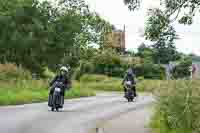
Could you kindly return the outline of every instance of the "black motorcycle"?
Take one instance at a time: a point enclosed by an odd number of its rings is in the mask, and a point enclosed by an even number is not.
[[[128,101],[129,102],[133,102],[134,98],[134,93],[132,89],[132,85],[133,86],[131,82],[130,81],[126,81],[128,82],[124,82],[126,83],[124,84],[126,88],[125,97]]]
[[[50,91],[48,103],[49,107],[51,107],[51,111],[54,111],[56,108],[56,111],[59,111],[60,108],[63,108],[64,102],[64,96],[62,95],[64,86],[62,82],[55,82],[51,88]]]

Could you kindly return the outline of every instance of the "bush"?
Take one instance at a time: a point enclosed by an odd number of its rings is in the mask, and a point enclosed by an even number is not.
[[[55,73],[50,70],[47,68],[45,68],[45,70],[43,74],[46,78],[48,78],[53,79],[51,78],[55,77]]]
[[[83,75],[80,79],[80,81],[84,83],[85,82],[100,82],[104,81],[108,79],[108,77],[104,75],[94,75],[90,74],[87,74]]]
[[[185,78],[190,77],[191,72],[190,74],[190,68],[192,65],[192,60],[190,58],[186,58],[186,59],[181,60],[179,64],[173,69],[172,74],[175,79],[181,78]]]
[[[136,75],[140,77],[141,76],[145,78],[146,79],[165,79],[165,69],[160,65],[153,64],[149,63],[145,63],[143,64],[139,64],[134,66],[136,74]]]
[[[30,72],[22,68],[20,68],[13,64],[0,64],[0,80],[4,80],[17,79],[31,79],[31,75]]]
[[[79,80],[80,80],[80,77],[84,74],[89,74],[94,72],[94,65],[90,62],[85,61],[81,61],[80,64],[80,66],[76,68],[72,77],[74,78],[72,79]]]

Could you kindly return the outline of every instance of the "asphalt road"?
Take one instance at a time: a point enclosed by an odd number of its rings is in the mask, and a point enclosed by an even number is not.
[[[47,103],[33,104],[14,106],[0,107],[0,133],[60,133],[58,132],[67,133],[96,133],[96,128],[104,125],[107,121],[118,117],[123,114],[126,114],[130,112],[140,110],[151,104],[154,100],[152,96],[139,96],[134,103],[129,103],[119,94],[109,94],[103,93],[105,94],[100,94],[95,97],[83,98],[79,99],[67,100],[66,99],[64,109],[59,112],[52,112],[47,108]]]

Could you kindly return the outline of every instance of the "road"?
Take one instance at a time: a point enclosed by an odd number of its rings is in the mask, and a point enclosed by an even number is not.
[[[56,133],[60,132],[65,133],[96,133],[96,128],[100,127],[110,120],[118,117],[123,114],[127,114],[128,112],[140,110],[144,108],[150,104],[154,101],[153,97],[148,95],[146,96],[139,96],[134,103],[128,103],[120,94],[114,93],[110,94],[104,93],[105,94],[100,94],[95,97],[83,98],[79,99],[67,100],[66,99],[64,109],[60,112],[51,112],[47,107],[47,103],[33,104],[24,105],[16,106],[12,106],[0,107],[0,133]]]

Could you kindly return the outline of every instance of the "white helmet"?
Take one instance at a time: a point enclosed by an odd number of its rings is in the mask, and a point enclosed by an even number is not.
[[[69,71],[67,67],[63,66],[60,68],[60,71],[63,71],[68,72]]]

